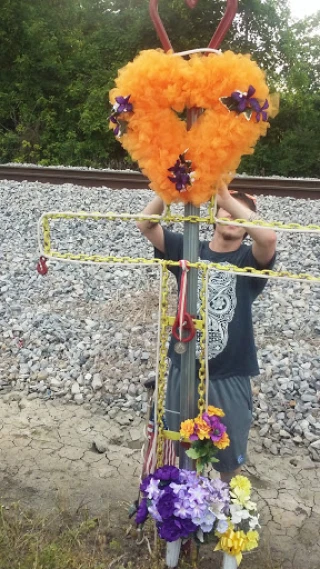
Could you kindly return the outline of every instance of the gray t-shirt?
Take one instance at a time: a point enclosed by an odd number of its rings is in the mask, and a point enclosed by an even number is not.
[[[208,349],[209,371],[211,377],[228,378],[236,375],[245,376],[254,376],[259,374],[259,370],[253,332],[252,315],[252,303],[263,290],[268,279],[253,277],[241,276],[223,271],[211,270],[209,275],[207,316],[208,320]],[[251,246],[243,244],[235,251],[224,253],[218,253],[211,250],[208,241],[202,241],[199,245],[199,259],[204,261],[241,267],[261,268],[253,256]],[[164,229],[165,253],[155,250],[155,257],[169,260],[178,261],[183,258],[183,235]],[[180,367],[181,356],[173,350],[176,340],[172,337],[170,343],[168,355],[175,366]],[[180,287],[181,268],[172,266],[171,271],[177,278],[178,287]],[[275,260],[275,255],[268,265],[265,269],[269,269],[273,267]],[[199,277],[198,290],[198,312],[200,304],[199,294],[201,281]],[[199,354],[199,338],[197,338],[197,354]]]

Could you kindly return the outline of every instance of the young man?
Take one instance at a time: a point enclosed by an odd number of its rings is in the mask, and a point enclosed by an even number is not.
[[[253,334],[252,313],[252,303],[266,286],[266,279],[238,275],[222,271],[212,271],[209,278],[207,315],[208,321],[209,396],[209,404],[222,408],[225,413],[224,419],[230,439],[230,447],[218,453],[219,462],[215,468],[219,471],[222,479],[227,482],[238,472],[245,461],[247,445],[252,416],[252,399],[250,377],[259,374],[256,350]],[[276,233],[270,229],[245,228],[217,223],[211,241],[201,241],[199,245],[199,257],[202,261],[260,269],[268,269],[274,267],[276,244]],[[139,229],[155,248],[155,257],[176,261],[183,258],[183,236],[163,228],[159,224],[146,221],[136,223]],[[227,185],[222,185],[217,199],[218,207],[217,218],[244,219],[251,221],[256,217],[256,207],[254,198],[245,193],[229,192]],[[166,403],[166,418],[169,429],[178,431],[180,426],[180,372],[181,356],[174,351],[175,340],[171,338],[169,353],[171,363],[168,380]],[[155,197],[141,213],[145,215],[162,214],[165,206],[159,197]],[[253,240],[251,246],[242,243],[247,232]],[[172,268],[179,285],[181,274],[180,268]],[[199,346],[197,341],[197,354],[199,354]]]

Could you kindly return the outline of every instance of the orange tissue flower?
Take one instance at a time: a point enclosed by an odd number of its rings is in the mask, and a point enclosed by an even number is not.
[[[194,421],[191,419],[189,419],[182,422],[180,428],[180,434],[182,438],[189,439],[189,438],[194,432]]]
[[[222,450],[226,448],[230,445],[230,440],[228,434],[225,432],[224,432],[220,440],[213,443],[218,449]]]
[[[225,414],[222,410],[222,409],[212,406],[208,406],[208,410],[207,411],[209,416],[215,416],[213,415],[220,417],[224,417],[225,415]]]

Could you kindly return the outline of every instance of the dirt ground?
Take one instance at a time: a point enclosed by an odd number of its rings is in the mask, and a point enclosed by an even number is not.
[[[0,399],[0,474],[1,500],[4,505],[19,501],[23,507],[40,512],[48,513],[62,504],[74,511],[85,507],[94,515],[108,514],[111,524],[122,528],[130,525],[127,514],[129,504],[137,498],[141,461],[141,448],[145,423],[132,413],[120,414],[113,422],[105,415],[94,412],[85,406],[64,405],[58,400],[48,401],[23,399],[19,393],[9,393]],[[261,516],[262,534],[260,549],[245,558],[242,565],[244,569],[262,568],[261,560],[268,561],[263,566],[273,569],[320,569],[320,472],[319,463],[314,462],[299,448],[295,457],[282,457],[266,454],[262,449],[258,434],[254,429],[251,435],[249,459],[245,473],[251,478]],[[209,561],[205,552],[203,564],[214,569],[216,560]]]

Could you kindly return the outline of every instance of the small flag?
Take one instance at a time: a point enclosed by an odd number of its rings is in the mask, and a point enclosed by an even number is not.
[[[142,478],[154,472],[156,468],[157,458],[157,442],[155,438],[154,406],[153,405],[150,414],[149,421],[147,427],[147,449],[144,458],[143,466],[142,471]],[[164,439],[163,458],[163,465],[175,465],[176,459],[175,445],[173,440],[168,439]],[[166,429],[165,420],[164,425]]]

